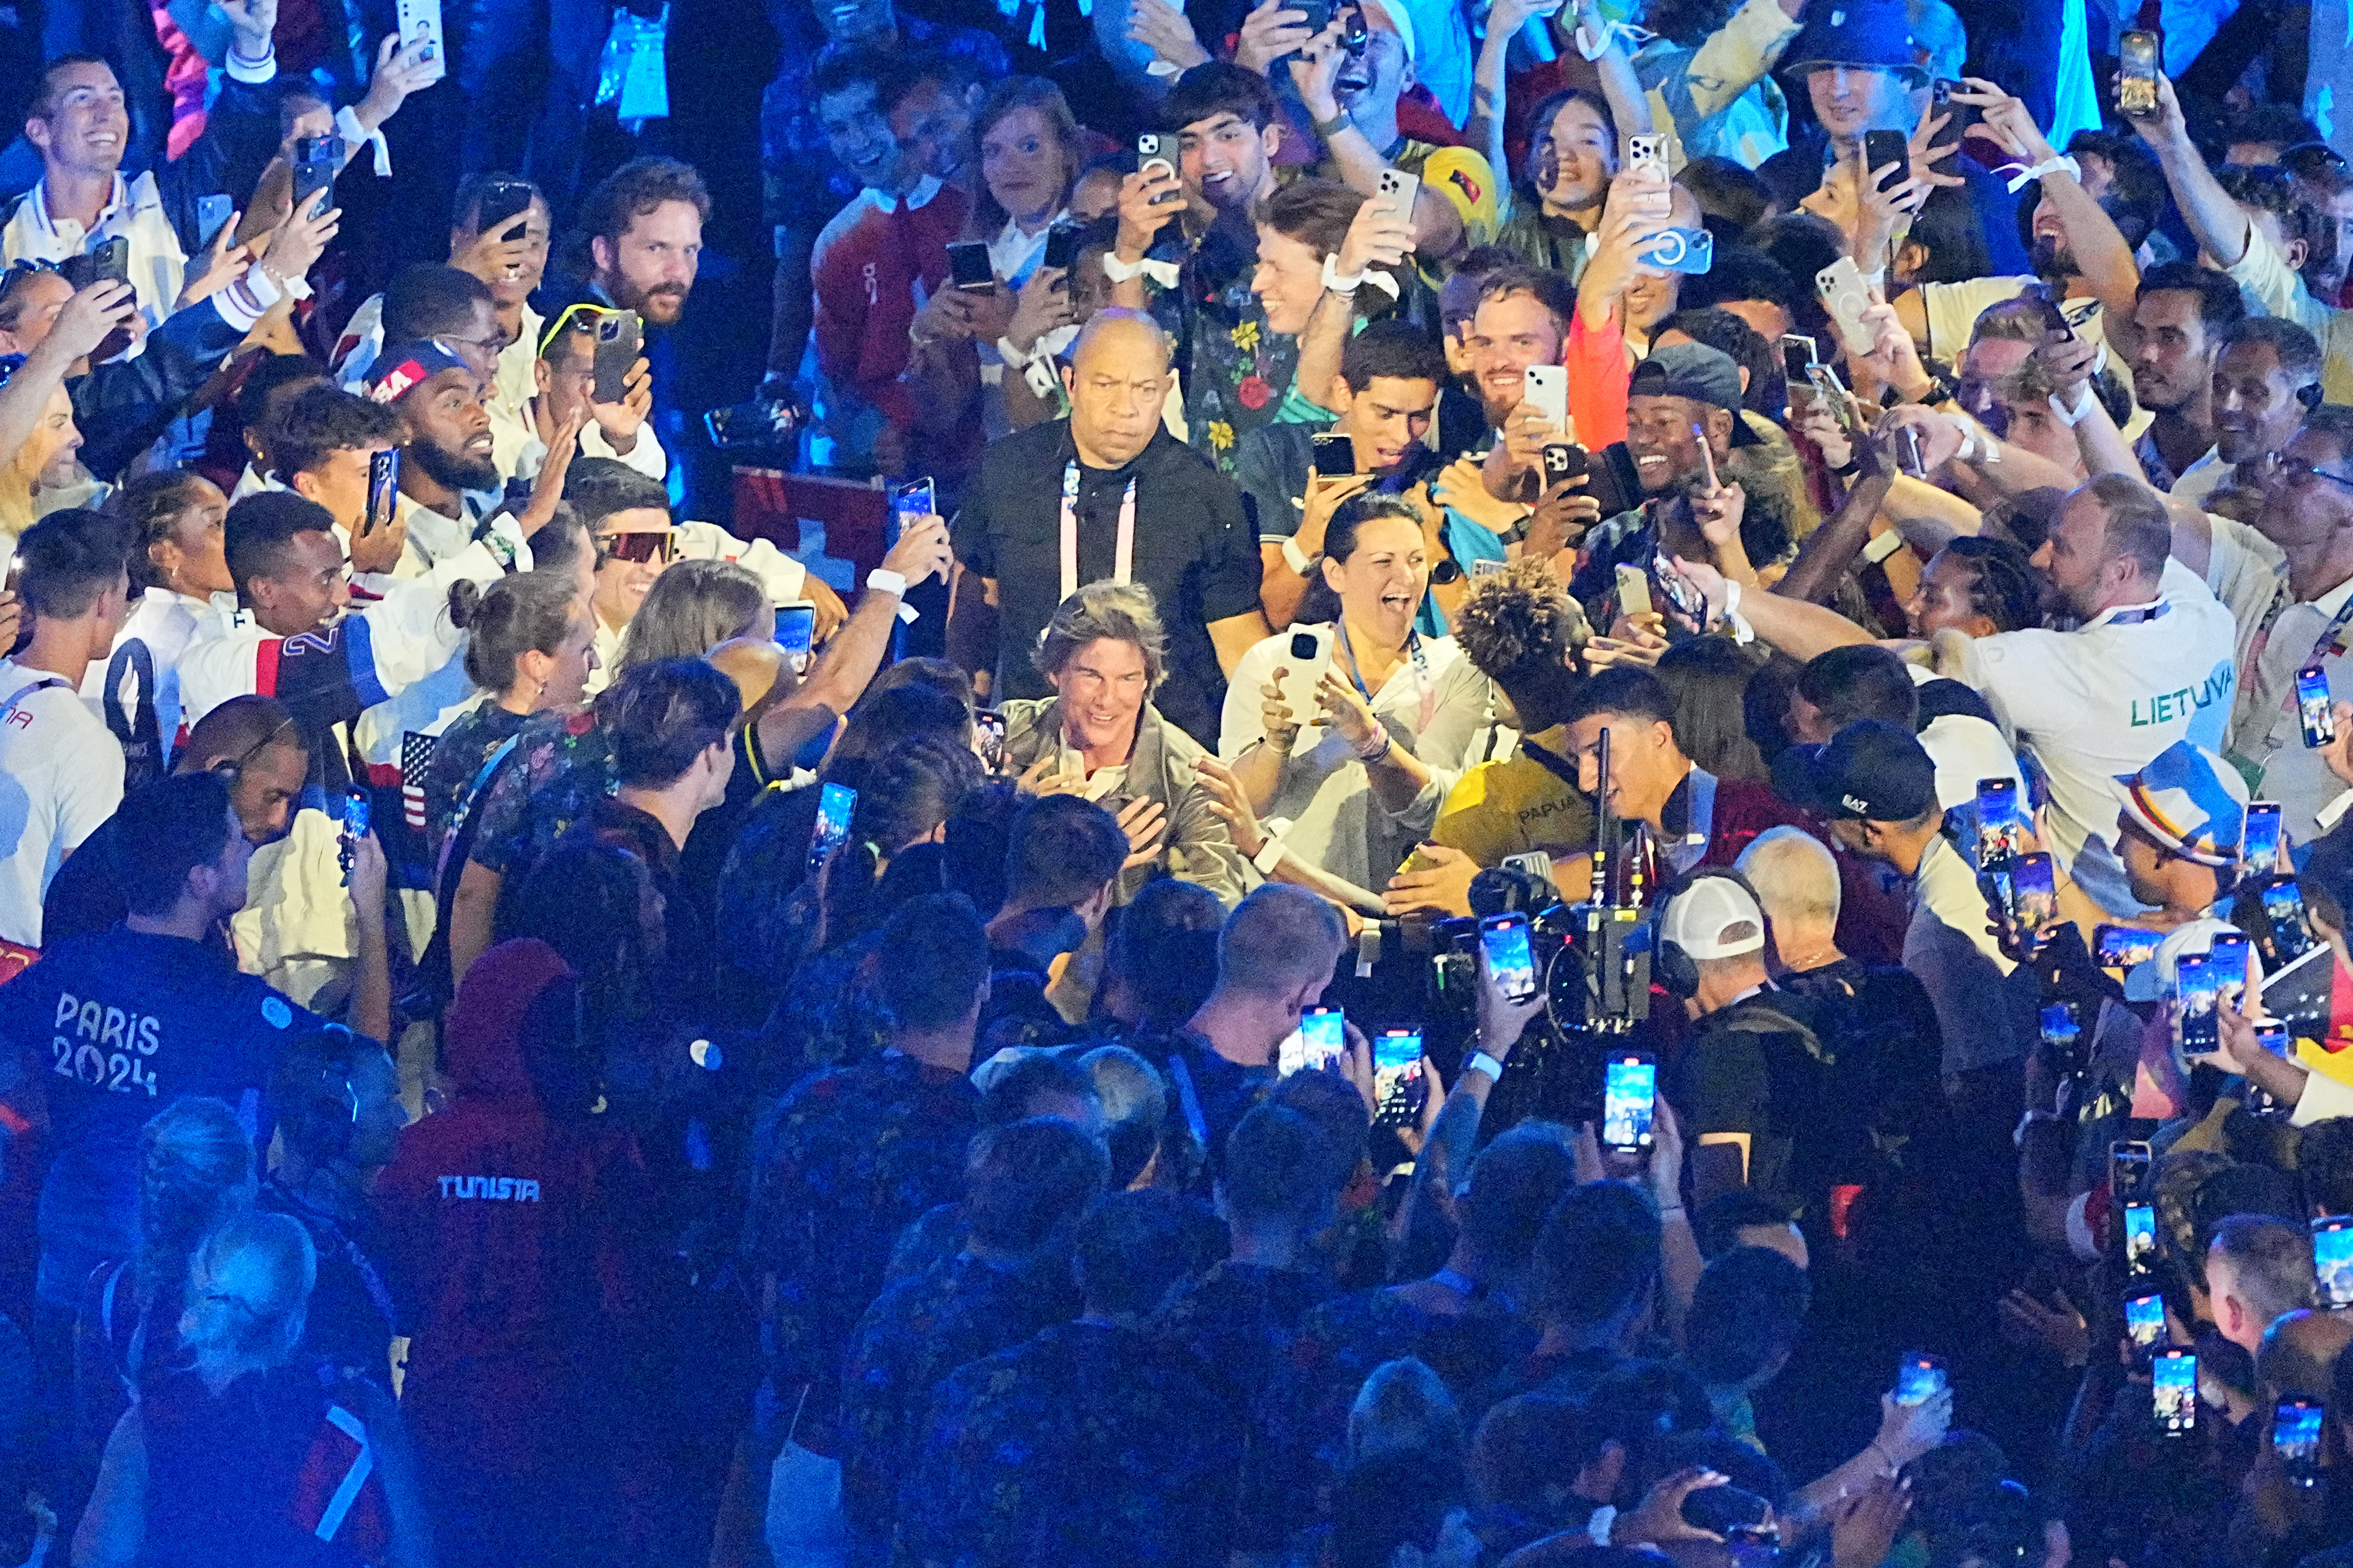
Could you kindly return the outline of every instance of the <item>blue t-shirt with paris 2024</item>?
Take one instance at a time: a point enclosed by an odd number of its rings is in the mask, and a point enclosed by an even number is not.
[[[84,1279],[100,1261],[130,1256],[135,1245],[141,1131],[147,1120],[185,1095],[215,1096],[252,1115],[287,1042],[324,1022],[255,977],[239,973],[219,952],[189,940],[117,928],[58,942],[0,992],[0,1083],[37,1079],[47,1103],[55,1157],[44,1184],[39,1207],[40,1295],[61,1305],[76,1302]]]

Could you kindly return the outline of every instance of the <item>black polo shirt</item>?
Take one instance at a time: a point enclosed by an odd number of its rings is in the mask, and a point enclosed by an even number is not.
[[[1138,458],[1116,471],[1082,468],[1076,510],[1079,579],[1082,584],[1112,577],[1121,502],[1131,476],[1138,484],[1131,578],[1154,593],[1168,638],[1168,675],[1155,701],[1164,716],[1214,749],[1224,692],[1223,676],[1206,626],[1251,612],[1259,606],[1261,564],[1256,535],[1246,518],[1239,491],[1210,462],[1162,428]],[[1078,459],[1067,421],[1055,421],[1011,435],[988,446],[953,525],[955,552],[964,567],[999,584],[999,627],[996,697],[1044,698],[1053,693],[1030,658],[1060,598],[1060,517],[1065,468]]]

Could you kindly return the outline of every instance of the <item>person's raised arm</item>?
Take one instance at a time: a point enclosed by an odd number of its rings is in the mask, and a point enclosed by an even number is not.
[[[2111,331],[2128,332],[2137,300],[2139,275],[2131,247],[2104,207],[2084,187],[2076,173],[2063,165],[2042,174],[2039,187],[2063,227],[2076,268],[2092,296],[2102,303]],[[1964,79],[1965,90],[1951,94],[1952,102],[1980,108],[1984,130],[2026,167],[2043,167],[2059,157],[2022,101],[1983,79]],[[2119,339],[2118,352],[2129,351],[2130,343]]]
[[[1522,1004],[1506,999],[1493,982],[1482,950],[1477,956],[1476,1055],[1465,1059],[1453,1086],[1427,1132],[1406,1203],[1416,1205],[1426,1184],[1442,1179],[1448,1185],[1448,1197],[1467,1178],[1480,1123],[1501,1071],[1525,1032],[1544,1015],[1545,1002],[1540,994]],[[1482,1056],[1494,1065],[1494,1074],[1478,1063]]]
[[[1369,198],[1377,196],[1379,176],[1392,166],[1384,149],[1379,148],[1340,110],[1335,88],[1341,67],[1349,58],[1341,40],[1346,19],[1335,15],[1333,21],[1291,60],[1288,69],[1340,181]],[[1424,257],[1444,258],[1461,249],[1465,233],[1461,215],[1450,202],[1431,190],[1419,189],[1410,219],[1416,240],[1411,247]]]
[[[100,282],[76,292],[60,309],[48,333],[0,389],[0,455],[11,458],[29,440],[47,412],[52,392],[64,385],[74,366],[139,312],[135,298],[128,284]]]
[[[1148,306],[1145,274],[1141,270],[1146,254],[1166,224],[1185,210],[1185,202],[1176,175],[1155,162],[1154,166],[1123,177],[1117,205],[1118,220],[1113,247],[1104,258],[1107,278],[1113,261],[1124,270],[1132,269],[1125,278],[1112,278],[1112,304],[1141,311]]]
[[[772,710],[771,714],[818,706],[837,715],[846,713],[860,696],[886,657],[902,595],[870,586],[855,610],[830,642],[806,680]],[[936,574],[945,580],[952,561],[945,521],[932,515],[909,523],[883,563],[883,569],[899,574],[910,587]]]
[[[349,1010],[349,1024],[353,1032],[391,1044],[392,1000],[385,920],[387,879],[385,858],[377,837],[371,832],[358,840],[349,882],[349,900],[353,910],[355,967]]]
[[[2170,80],[2160,72],[2156,79],[2157,107],[2149,115],[2132,117],[2133,127],[2154,153],[2167,179],[2176,205],[2200,247],[2223,268],[2233,266],[2246,256],[2253,230],[2250,218],[2215,178],[2194,142]]]
[[[1384,271],[1402,288],[1412,280],[1407,258],[1416,246],[1413,226],[1384,199],[1372,196],[1360,205],[1332,262],[1335,276],[1362,279],[1347,293],[1325,288],[1299,338],[1293,385],[1312,400],[1324,398],[1339,374],[1345,352],[1355,332],[1357,302],[1369,289],[1377,300],[1384,292],[1364,274],[1371,268]]]
[[[1462,128],[1464,144],[1478,149],[1486,158],[1491,169],[1498,172],[1498,196],[1509,201],[1514,184],[1500,174],[1508,167],[1505,142],[1508,62],[1511,43],[1528,21],[1543,14],[1551,0],[1494,0],[1487,16],[1486,32],[1474,66],[1471,111]],[[1532,127],[1531,137],[1542,137],[1546,128]]]
[[[1743,593],[1732,612],[1750,626],[1757,638],[1803,662],[1833,647],[1867,643],[1873,640],[1862,627],[1825,607],[1777,594]],[[1710,621],[1722,615],[1727,599],[1725,576],[1710,563],[1676,559],[1675,568],[1706,596]]]
[[[1879,436],[1858,436],[1853,444],[1853,460],[1859,468],[1838,510],[1804,541],[1787,573],[1772,590],[1774,595],[1817,603],[1828,597],[1869,539],[1872,526],[1895,477],[1894,468]]]

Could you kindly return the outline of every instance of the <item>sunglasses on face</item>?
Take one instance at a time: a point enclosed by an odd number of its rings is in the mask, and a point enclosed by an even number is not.
[[[2353,478],[2326,470],[2300,458],[2281,456],[2275,458],[2269,478],[2270,483],[2284,489],[2299,489],[2316,479],[2325,479],[2353,489]]]
[[[666,564],[672,557],[674,530],[657,530],[617,532],[601,536],[598,541],[599,563],[620,561],[634,563],[643,563],[658,561]]]

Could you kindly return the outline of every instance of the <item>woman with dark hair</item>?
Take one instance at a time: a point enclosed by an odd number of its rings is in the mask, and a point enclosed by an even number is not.
[[[506,576],[484,590],[469,581],[453,586],[449,605],[452,623],[469,633],[463,664],[481,700],[449,724],[436,745],[424,784],[429,847],[437,856],[469,794],[483,781],[484,770],[534,712],[580,702],[589,675],[596,668],[595,621],[570,574],[535,570]]]
[[[132,742],[150,735],[160,741],[153,763],[159,773],[169,762],[163,750],[179,731],[181,714],[175,666],[201,624],[216,606],[233,607],[234,585],[224,557],[227,500],[211,481],[195,473],[170,470],[132,477],[109,499],[107,510],[129,522],[133,531],[129,566],[133,586],[144,590],[116,636],[109,660],[88,668],[80,691],[87,700],[109,700],[108,721],[119,737]]]
[[[1279,816],[1293,822],[1282,841],[1287,855],[1371,896],[1366,913],[1377,907],[1377,891],[1430,827],[1460,764],[1460,750],[1475,721],[1472,688],[1446,679],[1460,655],[1452,637],[1422,638],[1413,622],[1428,588],[1430,558],[1419,510],[1401,497],[1364,493],[1342,502],[1327,526],[1321,563],[1291,629],[1256,644],[1240,660],[1229,684],[1220,738],[1219,757],[1249,807],[1249,822],[1224,799],[1239,849],[1255,858],[1263,843],[1260,821]],[[1433,756],[1423,753],[1441,728],[1445,738]],[[1453,693],[1442,723],[1440,695]]]
[[[1692,761],[1715,776],[1770,784],[1770,773],[1758,748],[1746,731],[1745,697],[1749,681],[1762,663],[1725,637],[1694,637],[1668,649],[1660,658],[1655,671],[1673,697],[1675,711],[1673,726],[1678,743]]]
[[[979,182],[965,238],[987,245],[995,284],[987,291],[944,287],[934,294],[912,324],[916,357],[908,373],[936,393],[969,386],[976,367],[984,428],[991,438],[1008,432],[1003,377],[1021,378],[1021,364],[1008,365],[997,344],[1006,342],[1027,356],[1060,354],[1077,335],[1070,269],[1043,266],[1050,229],[1070,220],[1070,196],[1086,160],[1083,137],[1060,89],[1043,78],[1020,76],[996,82],[972,121],[972,137],[979,151]]]
[[[1530,116],[1529,149],[1512,193],[1512,213],[1496,235],[1495,243],[1518,254],[1531,265],[1560,272],[1574,283],[1582,274],[1609,190],[1619,167],[1620,133],[1610,104],[1594,93],[1568,87],[1541,100]]]

